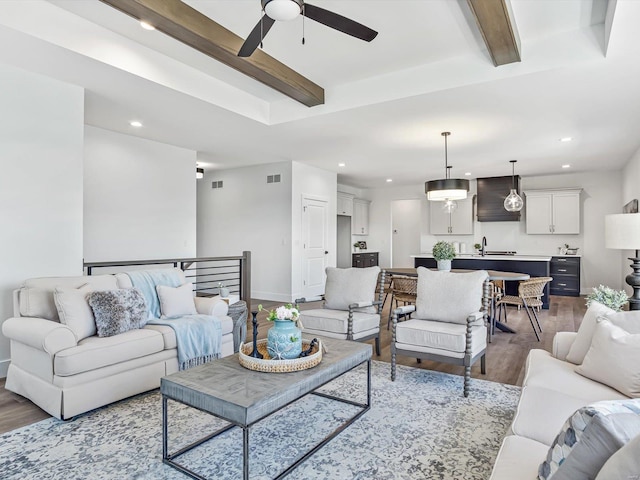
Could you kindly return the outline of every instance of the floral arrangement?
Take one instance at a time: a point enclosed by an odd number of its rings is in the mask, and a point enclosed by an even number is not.
[[[280,320],[284,320],[297,321],[299,314],[299,310],[292,304],[287,304],[271,310],[268,313],[267,320],[271,321]],[[261,304],[257,306],[259,311],[265,310]]]
[[[456,256],[455,250],[453,244],[449,242],[443,241],[439,241],[432,247],[432,252],[434,259],[439,260],[453,260]]]
[[[615,290],[607,286],[600,285],[598,288],[593,287],[593,292],[587,296],[586,305],[589,306],[594,301],[606,306],[616,311],[621,311],[623,306],[628,302],[628,296],[624,290]]]

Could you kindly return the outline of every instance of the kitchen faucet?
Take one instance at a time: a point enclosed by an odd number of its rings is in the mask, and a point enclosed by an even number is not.
[[[481,250],[481,256],[485,256],[486,253],[486,249],[487,241],[485,236],[484,235],[482,239]]]

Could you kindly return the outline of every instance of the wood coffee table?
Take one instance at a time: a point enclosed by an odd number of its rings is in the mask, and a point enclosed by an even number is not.
[[[175,462],[176,458],[230,429],[236,427],[243,429],[243,480],[249,480],[249,452],[250,428],[259,421],[310,393],[360,407],[359,411],[275,478],[279,479],[285,476],[370,409],[371,397],[371,366],[372,346],[363,343],[319,337],[327,349],[320,364],[310,369],[291,373],[265,373],[248,370],[239,364],[237,354],[161,378],[161,387],[163,414],[163,462],[196,479],[206,479],[185,466]],[[168,451],[168,416],[167,403],[169,399],[179,402],[210,414],[229,422],[227,426],[173,453]],[[315,391],[315,390],[365,362],[367,363],[367,399],[365,404]]]

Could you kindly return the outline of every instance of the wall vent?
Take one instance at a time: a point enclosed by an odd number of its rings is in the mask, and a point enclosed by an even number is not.
[[[223,181],[213,181],[212,184],[212,188],[215,189],[219,188],[223,188]]]
[[[279,174],[276,174],[272,175],[268,175],[267,178],[267,183],[280,183],[281,181],[281,175]]]

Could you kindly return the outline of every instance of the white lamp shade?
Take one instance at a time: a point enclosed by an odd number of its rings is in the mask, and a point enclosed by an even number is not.
[[[640,249],[640,213],[630,213],[628,214],[614,214],[605,216],[605,247],[611,249],[632,250],[636,250]]]
[[[301,6],[294,0],[272,0],[264,5],[264,11],[271,19],[281,21],[287,21],[292,20],[299,16],[301,12]]]
[[[467,198],[467,190],[459,190],[453,189],[451,190],[435,190],[427,192],[427,199],[431,201],[463,200]]]

